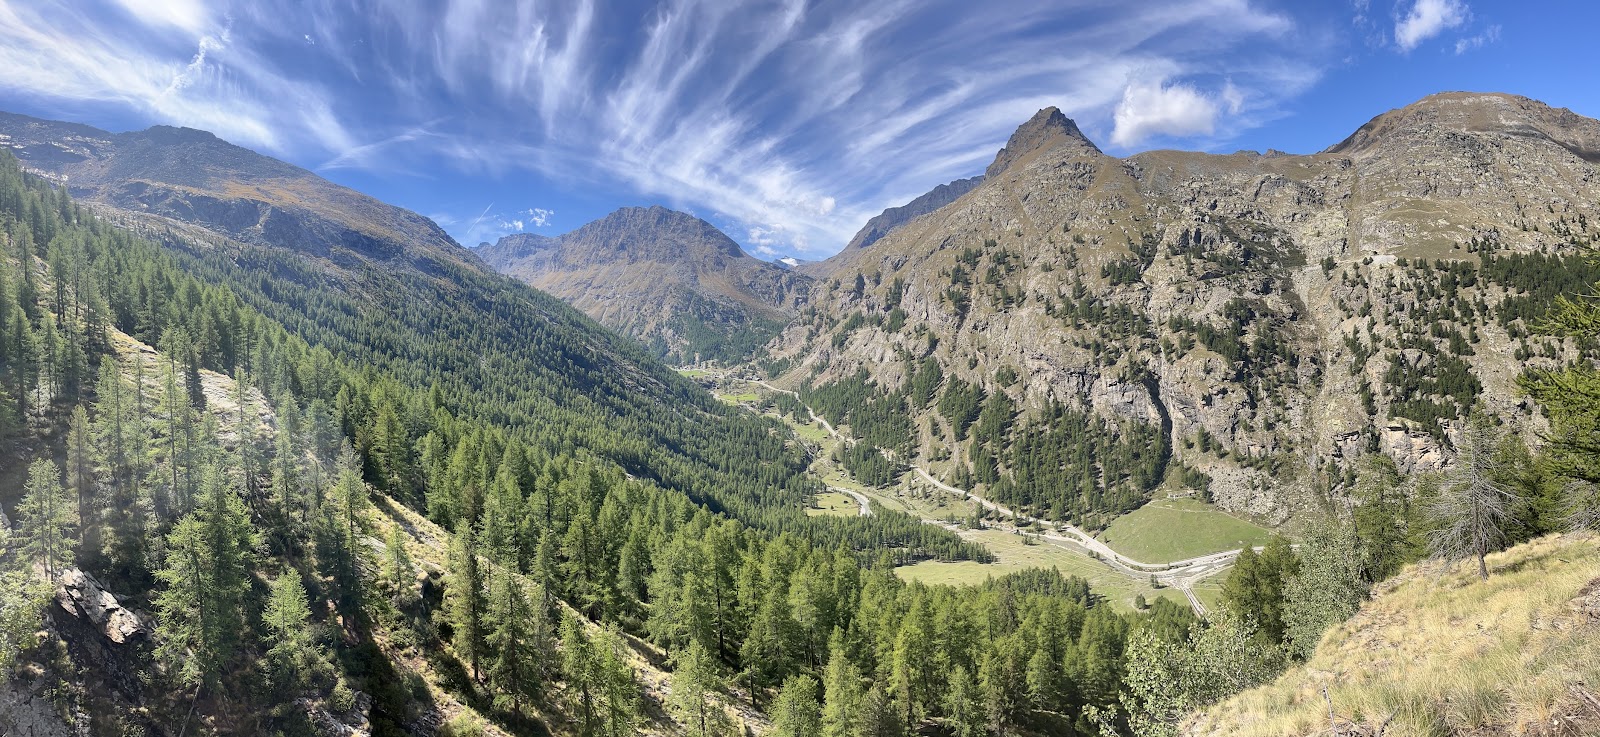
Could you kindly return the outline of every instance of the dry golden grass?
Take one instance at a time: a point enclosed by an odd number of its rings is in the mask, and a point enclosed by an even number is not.
[[[1312,659],[1265,686],[1250,690],[1204,712],[1192,721],[1187,734],[1240,736],[1341,735],[1596,735],[1600,730],[1600,634],[1600,548],[1594,535],[1543,538],[1490,557],[1491,579],[1478,581],[1472,566],[1427,564],[1410,568],[1368,602],[1354,618],[1327,634]],[[1338,730],[1330,725],[1330,700]]]

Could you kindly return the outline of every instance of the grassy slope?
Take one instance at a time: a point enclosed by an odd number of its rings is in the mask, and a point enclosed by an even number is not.
[[[806,513],[811,516],[823,516],[827,515],[848,517],[859,515],[860,506],[854,499],[845,494],[837,492],[827,492],[816,495],[815,506],[807,509]]]
[[[1352,619],[1328,634],[1311,660],[1267,685],[1244,693],[1208,710],[1192,723],[1189,734],[1238,737],[1325,734],[1329,728],[1329,699],[1345,734],[1370,734],[1350,730],[1350,722],[1373,731],[1388,719],[1387,737],[1418,735],[1600,735],[1600,641],[1600,549],[1593,534],[1540,539],[1489,557],[1491,579],[1479,582],[1470,564],[1413,566],[1387,586]]]
[[[1154,500],[1139,509],[1117,518],[1099,538],[1119,553],[1144,562],[1162,562],[1180,560],[1223,551],[1240,549],[1246,545],[1263,545],[1271,535],[1270,530],[1230,515],[1212,506],[1191,498]]]

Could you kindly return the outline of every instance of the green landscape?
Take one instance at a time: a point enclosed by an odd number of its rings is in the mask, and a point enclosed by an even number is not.
[[[1117,518],[1097,537],[1118,552],[1136,560],[1159,563],[1190,558],[1212,553],[1264,545],[1272,533],[1268,529],[1230,515],[1190,497],[1168,499],[1154,499],[1138,509]]]
[[[1181,3],[478,3],[158,2],[0,3],[0,116],[0,737],[1584,737],[1600,728],[1600,90],[1579,74],[1600,9],[1541,13],[1474,0]],[[1516,84],[1552,97],[1550,104],[1511,93],[1435,91]]]

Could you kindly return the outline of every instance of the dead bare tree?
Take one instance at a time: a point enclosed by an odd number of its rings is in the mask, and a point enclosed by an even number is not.
[[[1568,530],[1574,532],[1585,530],[1593,530],[1600,531],[1600,485],[1581,480],[1573,480],[1566,485],[1564,492],[1566,511],[1565,523]]]
[[[1447,560],[1477,559],[1479,578],[1488,579],[1486,556],[1504,544],[1507,525],[1519,508],[1521,500],[1496,479],[1495,455],[1502,435],[1485,416],[1474,412],[1462,434],[1456,466],[1447,481],[1427,508],[1437,527],[1429,535],[1430,547],[1435,557]]]

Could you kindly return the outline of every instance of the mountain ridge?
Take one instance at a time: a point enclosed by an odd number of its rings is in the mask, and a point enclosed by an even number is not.
[[[728,361],[744,358],[796,314],[809,278],[783,267],[751,257],[734,241],[704,219],[659,206],[623,208],[557,237],[515,233],[475,252],[496,269],[565,300],[603,324],[644,343],[656,353],[683,364],[709,359]]]
[[[1452,429],[1474,403],[1537,427],[1511,384],[1526,359],[1539,366],[1581,355],[1576,343],[1531,335],[1521,305],[1543,269],[1576,268],[1573,256],[1600,235],[1600,174],[1585,153],[1600,123],[1509,94],[1453,93],[1424,99],[1382,116],[1328,151],[1302,155],[1149,151],[1118,159],[1103,153],[1049,107],[1018,128],[981,184],[955,202],[889,233],[869,248],[843,251],[829,260],[809,302],[813,309],[770,346],[771,363],[790,384],[838,385],[864,369],[878,393],[892,395],[910,384],[925,359],[942,393],[957,379],[1014,404],[994,448],[976,450],[939,411],[914,408],[905,453],[937,461],[937,470],[1040,515],[1067,501],[1026,472],[1014,444],[1057,403],[1085,412],[1114,435],[1161,426],[1162,410],[1170,411],[1172,467],[1230,509],[1282,521],[1338,480],[1353,459],[1370,449],[1390,454],[1408,471],[1440,468],[1449,462]],[[1149,489],[1126,496],[1132,476],[1106,477],[1103,464],[1090,466],[1093,485],[1123,502],[1081,502],[1111,510],[1147,497]]]

